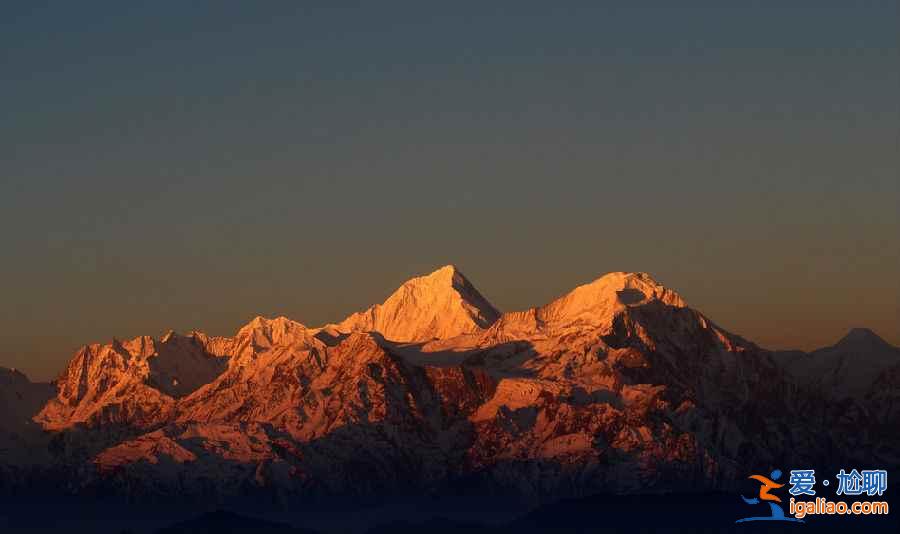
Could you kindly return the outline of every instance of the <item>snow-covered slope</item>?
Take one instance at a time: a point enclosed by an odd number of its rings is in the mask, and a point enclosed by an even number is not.
[[[521,311],[502,314],[497,322],[484,335],[488,342],[501,340],[505,338],[528,337],[535,334],[555,335],[567,330],[609,328],[616,317],[628,308],[654,302],[678,308],[685,307],[685,303],[678,294],[655,281],[647,273],[633,273],[615,272],[604,275],[590,283],[579,286],[568,293],[545,305]]]
[[[123,342],[116,340],[109,344],[95,344],[82,347],[56,382],[57,394],[34,418],[47,429],[62,429],[78,424],[94,425],[117,424],[148,428],[171,418],[176,399],[211,381],[224,369],[230,347],[230,341],[194,333],[185,338],[170,331],[158,341],[146,335]]]
[[[198,332],[83,347],[56,383],[56,393],[34,419],[53,434],[62,472],[80,474],[69,483],[94,491],[205,496],[241,494],[256,488],[292,495],[373,494],[395,491],[440,491],[453,481],[534,496],[602,491],[629,492],[719,488],[745,475],[746,466],[792,461],[808,466],[831,458],[877,460],[890,466],[900,445],[883,436],[897,420],[893,390],[900,386],[893,348],[859,331],[834,347],[795,358],[828,364],[803,371],[823,384],[845,374],[870,386],[854,399],[838,402],[786,372],[768,351],[722,329],[646,273],[609,273],[545,305],[500,315],[452,265],[405,283],[384,302],[337,325],[313,329],[286,318],[255,318],[231,337],[211,337]],[[872,362],[872,369],[847,371],[850,357]],[[834,429],[868,429],[838,440]]]
[[[714,486],[716,480],[737,478],[743,462],[766,461],[774,451],[801,450],[813,457],[822,447],[814,437],[820,434],[798,416],[792,386],[765,351],[721,329],[645,273],[611,273],[579,288],[544,306],[505,315],[486,328],[464,328],[459,335],[420,345],[399,344],[389,340],[390,325],[337,337],[283,322],[278,329],[295,333],[281,337],[261,334],[272,330],[272,323],[261,319],[244,328],[235,339],[229,369],[208,386],[177,402],[174,424],[103,453],[95,459],[102,482],[130,488],[161,454],[173,478],[182,482],[236,460],[259,467],[245,470],[227,485],[258,485],[276,478],[292,492],[355,493],[376,483],[389,488],[438,486],[446,480],[475,477],[488,486],[534,495],[577,487],[624,492]],[[445,271],[425,284],[417,278],[404,291],[446,289]],[[448,350],[463,356],[456,364],[428,366],[431,356]],[[539,481],[526,469],[509,469],[510,462],[544,464]],[[263,451],[259,457],[245,445],[241,428],[252,431]],[[449,317],[460,317],[458,308],[449,308]],[[426,324],[450,324],[437,317]]]
[[[478,291],[455,266],[447,265],[428,275],[414,278],[406,282],[383,303],[375,305],[363,312],[355,313],[334,327],[338,332],[373,331],[392,341],[426,341],[437,338],[443,339],[476,332],[491,325],[500,314]]]

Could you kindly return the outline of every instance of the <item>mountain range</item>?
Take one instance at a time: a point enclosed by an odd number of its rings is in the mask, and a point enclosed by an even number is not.
[[[854,329],[833,346],[811,352],[766,350],[723,329],[646,273],[611,272],[540,307],[501,314],[455,266],[407,281],[384,301],[337,323],[313,328],[283,317],[253,319],[232,337],[215,337],[197,331],[83,346],[52,384],[33,383],[16,370],[0,369],[0,399],[7,408],[0,417],[0,491],[18,492],[37,487],[74,494],[122,495],[142,499],[219,499],[262,494],[282,502],[335,497],[383,498],[399,494],[510,494],[537,501],[605,492],[623,494],[725,490],[752,472],[795,466],[898,466],[900,455],[900,351],[866,329]]]

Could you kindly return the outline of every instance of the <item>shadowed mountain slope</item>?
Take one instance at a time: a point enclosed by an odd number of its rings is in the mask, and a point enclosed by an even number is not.
[[[335,325],[314,329],[286,318],[255,318],[231,337],[211,337],[198,332],[87,346],[78,351],[56,384],[56,395],[42,407],[34,403],[34,420],[49,432],[34,441],[50,453],[44,470],[71,490],[145,498],[215,499],[261,493],[277,500],[334,496],[440,495],[462,487],[484,494],[514,494],[532,500],[608,492],[620,494],[728,489],[752,470],[777,465],[828,465],[857,461],[897,466],[900,446],[894,432],[899,371],[892,364],[897,351],[867,331],[856,331],[833,347],[810,354],[771,353],[721,328],[646,273],[611,272],[540,307],[500,314],[454,266],[403,283],[386,301]],[[853,378],[854,388],[833,396],[835,376]]]

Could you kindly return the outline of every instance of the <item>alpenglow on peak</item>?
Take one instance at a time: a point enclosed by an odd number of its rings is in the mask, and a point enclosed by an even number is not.
[[[471,283],[454,265],[446,265],[427,275],[412,278],[403,284],[381,304],[377,304],[362,312],[353,314],[335,327],[339,332],[374,331],[393,341],[426,341],[437,338],[448,338],[476,332],[488,327],[496,321],[500,313]]]

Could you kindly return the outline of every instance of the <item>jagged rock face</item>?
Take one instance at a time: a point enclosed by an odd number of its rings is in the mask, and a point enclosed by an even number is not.
[[[181,401],[176,414],[177,419],[184,421],[223,421],[236,422],[251,421],[285,423],[296,415],[293,406],[308,379],[322,363],[325,345],[301,324],[282,318],[271,320],[256,318],[238,332],[232,343],[233,355],[226,370],[214,380]]]
[[[239,356],[254,358],[261,368],[246,376],[246,366],[236,364],[211,385],[200,390],[179,404],[177,423],[106,450],[94,459],[103,485],[130,486],[147,474],[148,464],[163,464],[165,480],[190,481],[188,491],[202,493],[202,478],[236,462],[242,467],[223,483],[229,487],[270,484],[275,480],[286,491],[348,494],[376,492],[379,487],[399,488],[404,485],[435,485],[446,478],[453,465],[461,465],[463,453],[472,439],[461,427],[469,426],[467,417],[492,394],[495,382],[484,372],[465,368],[424,368],[410,365],[389,351],[381,337],[355,332],[330,348],[311,337],[299,345],[274,345]]]
[[[760,348],[726,332],[683,303],[674,293],[661,288],[645,275],[613,274],[578,289],[547,306],[504,317],[477,342],[478,348],[468,361],[508,375],[500,380],[496,396],[476,412],[477,446],[472,449],[470,460],[480,467],[538,459],[552,459],[565,468],[548,477],[591,478],[597,485],[622,491],[647,491],[654,488],[671,489],[673,484],[708,488],[713,480],[735,478],[748,463],[765,462],[794,446],[814,456],[823,445],[813,443],[814,430],[787,401],[798,395],[781,370]],[[800,440],[793,437],[798,424],[810,433]],[[512,469],[505,476],[508,480],[516,470]]]
[[[336,326],[339,332],[369,331],[376,332],[393,341],[427,341],[433,339],[444,339],[476,332],[491,325],[500,314],[454,266],[446,266],[428,275],[412,279],[405,283],[382,304],[373,306],[366,311],[352,315]]]
[[[170,332],[159,341],[145,335],[126,342],[115,341],[106,345],[95,344],[81,348],[57,381],[57,395],[34,417],[45,429],[56,430],[79,424],[92,426],[113,424],[149,428],[171,419],[176,399],[209,382],[224,369],[226,346],[218,339],[199,334],[183,337]]]
[[[500,315],[455,268],[449,267],[406,283],[383,304],[327,328],[310,328],[285,318],[252,320],[232,338],[211,338],[199,333],[83,348],[57,383],[57,394],[35,418],[47,429],[65,429],[82,422],[81,434],[64,433],[66,447],[90,451],[90,474],[81,474],[77,484],[125,493],[209,496],[265,489],[290,495],[375,494],[397,491],[437,491],[459,481],[478,481],[478,487],[535,496],[561,496],[598,491],[637,492],[719,488],[746,475],[747,469],[788,462],[810,466],[834,456],[898,463],[896,444],[874,446],[897,420],[898,367],[883,369],[865,397],[837,400],[786,373],[773,354],[721,329],[645,273],[610,273],[541,307]],[[854,429],[853,439],[831,440],[835,429]],[[112,425],[126,428],[120,435],[94,437]],[[873,350],[882,347],[868,336],[853,336],[857,348],[861,337]]]

